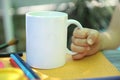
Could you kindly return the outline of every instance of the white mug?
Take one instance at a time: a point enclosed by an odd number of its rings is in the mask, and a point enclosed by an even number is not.
[[[26,62],[32,67],[42,69],[50,69],[59,67],[64,65],[66,61],[66,53],[68,53],[67,44],[67,29],[70,24],[75,24],[77,27],[82,28],[81,24],[77,21],[72,19],[68,19],[68,14],[63,12],[51,11],[41,11],[39,12],[30,12],[26,13]]]

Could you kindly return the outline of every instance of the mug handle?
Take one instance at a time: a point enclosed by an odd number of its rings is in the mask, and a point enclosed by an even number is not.
[[[73,19],[69,19],[67,22],[67,27],[68,27],[72,24],[74,24],[81,29],[83,28],[81,24],[80,25],[80,21],[79,23],[78,21]],[[70,51],[67,47],[67,53],[71,55],[74,55],[78,53]]]

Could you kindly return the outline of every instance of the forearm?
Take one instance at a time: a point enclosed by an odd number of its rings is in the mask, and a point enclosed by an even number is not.
[[[116,49],[119,45],[120,47],[120,35],[114,32],[104,32],[102,33],[101,34],[101,50],[112,49]]]
[[[113,14],[111,22],[109,27],[107,31],[102,33],[101,34],[101,38],[102,43],[101,47],[102,45],[101,49],[113,49],[117,48],[120,44],[120,3],[116,8]]]

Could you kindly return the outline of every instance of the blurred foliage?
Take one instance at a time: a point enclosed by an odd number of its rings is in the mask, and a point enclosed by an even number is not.
[[[3,27],[3,21],[0,17],[0,44],[2,44],[4,40],[4,35],[3,32],[4,34],[3,30],[4,32],[2,25]]]
[[[15,34],[15,38],[19,40],[19,42],[17,46],[16,44],[17,50],[18,51],[26,51],[26,36],[25,29],[26,31],[25,26],[25,15],[21,15],[17,16],[19,15],[14,15],[13,18],[14,25],[15,27],[14,26]]]
[[[112,14],[114,10],[114,7],[116,6],[104,6],[104,2],[108,1],[106,0],[77,0],[75,4],[76,6],[76,7],[69,16],[71,16],[69,17],[77,20],[85,27],[90,28],[91,28],[99,30],[103,30],[107,28],[109,24]],[[95,4],[92,4],[93,3]]]

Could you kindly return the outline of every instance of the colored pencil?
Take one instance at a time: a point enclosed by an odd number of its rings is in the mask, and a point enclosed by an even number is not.
[[[16,68],[20,68],[15,61],[11,58],[9,60],[12,66]]]
[[[23,61],[18,54],[12,54],[10,55],[11,57],[18,65],[23,71],[30,80],[40,80],[40,78],[30,67],[25,61],[24,63],[24,59]]]

